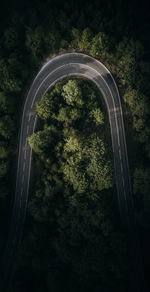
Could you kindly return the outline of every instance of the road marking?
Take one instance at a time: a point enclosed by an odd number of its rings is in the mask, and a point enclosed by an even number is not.
[[[124,187],[124,191],[125,199],[126,201],[126,192]]]
[[[30,122],[31,114],[30,112],[29,115],[28,122]]]
[[[27,125],[27,135],[29,131],[29,125]]]
[[[24,173],[22,176],[22,185],[24,181]]]
[[[122,159],[121,152],[120,148],[119,151],[120,161]]]
[[[123,166],[121,162],[121,172],[123,175]]]
[[[24,155],[24,159],[26,159],[26,151],[25,149]]]
[[[36,124],[37,118],[37,114],[35,117],[33,129],[33,133],[34,133]]]
[[[28,142],[27,137],[26,140],[25,147],[26,147]]]
[[[21,203],[22,203],[20,199],[20,210],[21,208]]]
[[[122,175],[123,187],[125,186],[124,177]]]
[[[25,169],[25,163],[24,161],[23,168],[23,173]]]
[[[22,197],[23,190],[23,186],[21,189],[21,195]]]

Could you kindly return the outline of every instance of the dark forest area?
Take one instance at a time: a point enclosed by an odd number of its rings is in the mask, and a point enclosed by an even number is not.
[[[129,285],[128,272],[131,263],[127,255],[126,234],[122,229],[116,201],[116,191],[109,123],[106,109],[104,103],[97,104],[97,100],[102,98],[90,82],[78,79],[71,79],[58,83],[37,105],[38,123],[35,134],[28,139],[33,151],[33,166],[29,200],[23,239],[14,269],[15,273],[9,292],[28,291],[34,292],[85,291],[130,291]],[[146,288],[150,290],[150,248],[150,111],[150,33],[149,11],[144,1],[139,5],[134,1],[112,0],[108,1],[92,0],[60,1],[56,0],[28,1],[5,1],[0,7],[0,254],[3,254],[7,238],[14,199],[18,148],[18,135],[23,107],[27,92],[34,78],[43,64],[51,57],[68,52],[81,52],[100,60],[112,73],[119,89],[122,105],[126,136],[136,221],[139,237]],[[89,153],[86,147],[85,136],[80,133],[81,128],[88,128],[90,122],[92,126],[89,135]],[[88,184],[90,178],[86,179],[83,175],[82,169],[90,172],[92,182],[97,183],[97,190],[93,184]],[[57,144],[54,161],[49,150],[50,141]],[[75,102],[66,103],[65,96],[69,96],[72,91]],[[96,159],[102,161],[103,170],[97,167]],[[81,154],[79,150],[81,145],[83,149],[83,161],[78,160]],[[101,185],[96,180],[96,174],[101,176]],[[88,100],[88,106],[83,105],[85,96]],[[69,161],[69,167],[64,167],[65,161]],[[98,157],[97,146],[102,149]],[[87,161],[91,161],[91,167],[87,165]],[[60,191],[63,187],[63,196]],[[52,104],[52,99],[57,102]],[[91,170],[94,169],[95,177]],[[55,106],[59,103],[60,107]]]

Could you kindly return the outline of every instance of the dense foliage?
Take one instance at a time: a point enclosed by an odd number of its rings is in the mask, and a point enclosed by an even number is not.
[[[148,15],[149,11],[145,5],[136,6],[134,1],[110,1],[106,4],[104,0],[71,1],[67,2],[55,0],[37,1],[5,1],[0,12],[1,18],[0,31],[1,35],[0,52],[0,212],[1,216],[0,225],[1,234],[0,245],[3,250],[11,208],[15,187],[16,149],[18,128],[25,91],[29,86],[33,77],[46,57],[62,52],[75,50],[86,53],[101,60],[112,72],[119,88],[122,100],[132,181],[137,222],[141,237],[141,243],[144,260],[144,265],[147,279],[149,279],[149,262],[150,256],[149,249],[150,213],[149,194],[150,184],[149,175],[150,145],[149,132],[150,126],[149,111],[150,77],[149,32]],[[62,107],[54,120],[61,123],[68,118],[69,124],[70,116],[74,118],[74,124],[80,115],[80,98],[79,100],[78,111],[75,107],[70,113],[66,108]],[[47,119],[53,107],[49,96],[44,98],[37,110],[40,118]],[[88,118],[95,122],[96,126],[101,125],[103,128],[104,114],[98,109],[93,108]],[[40,143],[41,137],[47,141],[47,131],[52,132],[47,126],[38,135],[35,147],[43,153],[44,148]],[[69,94],[68,107],[77,100]],[[67,94],[64,89],[63,98],[67,100]],[[74,143],[80,137],[72,136]],[[42,230],[46,237],[47,231]],[[47,104],[47,111],[43,110]],[[57,273],[51,280],[57,277]]]
[[[28,209],[32,227],[26,236],[24,244],[24,254],[22,255],[23,263],[21,272],[25,272],[30,266],[32,260],[32,274],[37,274],[37,262],[39,271],[45,270],[46,277],[48,277],[48,283],[43,278],[40,280],[45,287],[46,292],[49,288],[52,291],[64,291],[72,284],[67,281],[62,280],[62,272],[64,278],[73,276],[76,280],[76,284],[72,287],[71,291],[91,291],[92,286],[94,292],[96,288],[104,287],[118,289],[122,282],[126,285],[126,280],[127,266],[120,263],[125,261],[126,249],[126,242],[125,235],[120,232],[119,225],[115,223],[117,218],[113,213],[115,206],[114,202],[115,198],[113,160],[110,142],[108,122],[104,114],[102,102],[102,98],[92,87],[90,83],[84,80],[76,79],[71,79],[57,84],[54,89],[47,93],[36,106],[38,116],[40,119],[40,129],[28,138],[29,143],[35,153],[35,164],[32,168],[39,168],[36,178],[36,186],[29,203]],[[33,242],[38,244],[38,246],[45,246],[45,252],[31,249]],[[57,278],[49,277],[49,270],[57,274]],[[55,263],[55,272],[53,269],[53,260]],[[107,282],[107,277],[111,278],[108,285]],[[41,234],[43,227],[46,231]],[[43,259],[41,263],[41,252]],[[30,259],[27,258],[30,253]],[[31,233],[34,238],[31,238]]]

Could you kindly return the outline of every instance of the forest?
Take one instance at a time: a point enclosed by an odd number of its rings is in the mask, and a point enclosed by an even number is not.
[[[61,287],[67,291],[98,291],[99,286],[104,291],[128,291],[127,270],[130,263],[127,258],[126,236],[119,223],[119,216],[116,200],[115,176],[114,176],[110,134],[107,112],[100,96],[96,89],[87,80],[71,79],[57,85],[41,99],[37,106],[38,122],[36,132],[33,136],[29,137],[29,142],[34,151],[33,160],[34,170],[33,170],[24,236],[21,250],[16,263],[16,272],[11,291],[30,291],[28,286],[31,282],[31,291],[55,291],[60,291]],[[106,5],[105,1],[71,1],[67,2],[46,0],[47,1],[21,1],[5,2],[0,12],[1,17],[0,66],[0,214],[0,250],[2,255],[8,234],[15,189],[19,126],[25,97],[34,77],[47,58],[66,52],[82,52],[98,59],[110,70],[116,81],[120,93],[123,110],[136,219],[139,235],[146,285],[150,287],[149,279],[150,239],[150,119],[149,111],[150,105],[149,97],[150,91],[150,64],[149,47],[150,43],[148,11],[145,5],[138,6],[136,2],[116,1],[110,0]],[[89,100],[87,109],[84,102],[85,97]],[[55,146],[55,154],[49,150]],[[97,175],[101,175],[101,180],[97,182]],[[96,163],[100,159],[100,169]],[[71,94],[72,89],[78,95]],[[81,116],[81,108],[85,114]],[[87,129],[84,134],[83,128]],[[60,107],[55,106],[59,103]]]
[[[28,269],[32,260],[32,270],[36,269],[38,260],[40,267],[47,265],[48,257],[51,271],[55,275],[50,277],[45,273],[46,281],[40,280],[41,289],[44,285],[46,292],[49,289],[56,291],[69,289],[73,291],[90,291],[93,285],[97,287],[100,285],[106,286],[107,278],[109,274],[111,279],[109,286],[113,286],[116,279],[119,284],[124,280],[127,267],[120,266],[120,259],[122,256],[122,248],[126,248],[124,241],[126,235],[120,232],[120,225],[116,228],[116,219],[112,212],[115,207],[115,196],[113,162],[109,133],[108,122],[104,117],[103,107],[101,102],[102,98],[92,87],[90,83],[85,80],[79,79],[70,79],[59,83],[37,103],[36,109],[39,120],[38,130],[28,138],[30,145],[34,151],[35,155],[35,159],[33,168],[38,170],[34,173],[35,181],[35,188],[28,206],[29,215],[32,219],[32,227],[28,233],[29,227],[27,227],[27,235],[24,242],[25,251],[23,256],[25,265],[23,273],[27,265]],[[40,244],[41,248],[35,253],[30,249],[32,240],[31,233],[34,238],[34,242]],[[65,281],[66,277],[76,278],[76,284],[71,288],[72,282]],[[116,246],[118,254],[115,263],[116,251]],[[43,254],[43,245],[47,254]],[[55,271],[52,270],[55,261]],[[47,229],[43,233],[43,227]],[[55,255],[52,261],[52,254]]]

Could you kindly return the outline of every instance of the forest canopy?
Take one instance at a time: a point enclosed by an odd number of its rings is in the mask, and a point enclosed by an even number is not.
[[[2,252],[5,245],[9,226],[9,219],[15,191],[15,180],[18,136],[22,110],[27,91],[33,79],[45,61],[55,55],[67,52],[82,52],[97,58],[108,67],[115,79],[119,90],[123,110],[131,179],[133,192],[136,219],[141,242],[145,274],[149,280],[150,209],[149,198],[150,127],[149,108],[150,83],[149,26],[149,11],[143,3],[139,6],[133,1],[112,1],[97,0],[55,1],[48,0],[44,1],[15,1],[5,1],[0,11],[1,21],[0,31],[1,35],[0,50],[0,212],[1,216],[0,225],[0,247]],[[72,283],[77,281],[73,274],[75,269],[88,274],[86,268],[95,260],[95,271],[93,266],[91,284],[86,279],[76,284],[75,290],[98,289],[96,270],[100,270],[101,278],[105,279],[101,287],[102,292],[109,277],[111,283],[108,290],[129,291],[120,284],[122,277],[126,278],[125,273],[119,267],[121,260],[126,265],[126,261],[114,255],[113,261],[111,257],[116,247],[116,255],[121,250],[117,235],[111,233],[113,220],[119,221],[116,208],[115,212],[116,218],[111,212],[111,207],[108,213],[112,218],[99,226],[99,218],[102,223],[102,211],[90,212],[88,208],[89,204],[106,211],[103,215],[106,219],[108,201],[110,208],[114,192],[114,176],[112,172],[112,160],[110,148],[110,142],[106,138],[109,132],[106,128],[106,114],[102,107],[92,103],[93,89],[88,88],[89,94],[83,94],[85,82],[80,89],[80,84],[72,79],[68,83],[58,86],[42,98],[37,107],[37,113],[41,122],[41,126],[29,141],[37,155],[37,168],[44,171],[30,197],[29,210],[25,227],[30,230],[30,251],[25,251],[29,241],[23,243],[26,259],[24,254],[23,273],[18,263],[18,273],[11,291],[28,291],[28,283],[31,282],[31,290],[40,292],[49,288],[60,291],[62,283],[66,283],[68,279],[67,274],[71,267],[66,264],[66,259],[72,259],[74,266],[68,288],[69,292],[72,288]],[[89,96],[89,106],[88,116],[84,115],[82,122],[86,121],[96,129],[101,129],[101,135],[97,137],[96,134],[88,133],[91,154],[89,153],[84,139],[80,129],[74,129],[80,118],[85,96]],[[72,245],[65,241],[73,241],[78,247],[78,238],[85,232],[84,238],[91,234],[91,242],[82,256],[76,259],[76,252],[73,256]],[[49,229],[46,224],[42,224],[48,217],[52,225],[58,220],[59,234],[54,244],[55,250],[48,251],[47,246],[52,244],[49,236]],[[80,181],[79,189],[80,197],[69,196],[67,189],[62,200],[62,175],[66,185],[71,183],[73,193],[77,189],[76,184]],[[85,204],[82,194],[88,189],[89,183],[86,175],[90,176],[93,188],[98,187],[102,195],[101,199],[94,190],[88,198],[89,202]],[[62,150],[64,157],[60,164],[60,172],[58,177],[58,169],[49,153],[50,148],[54,147],[59,159]],[[109,241],[110,251],[98,248],[99,241],[104,242],[107,238],[107,232],[113,240]],[[60,269],[55,269],[55,259],[56,253],[62,256],[64,264],[62,274],[62,265],[57,262]],[[90,233],[83,224],[78,231],[80,218],[91,226]],[[52,202],[52,198],[59,202],[58,209],[55,214]],[[65,214],[66,204],[72,208],[69,214]],[[53,175],[47,172],[53,162]],[[48,240],[41,244],[39,234]],[[95,228],[100,228],[97,237],[93,235]],[[68,222],[68,216],[75,214],[74,220]],[[102,180],[97,182],[96,175],[102,174]],[[55,98],[59,102],[60,108],[55,108]],[[100,157],[93,153],[101,148]],[[106,253],[110,261],[105,261],[103,257]],[[51,257],[52,266],[50,266],[47,254]],[[108,274],[101,269],[101,265],[107,270]],[[28,265],[30,261],[30,254],[32,258],[32,265]],[[81,159],[81,153],[88,163]],[[86,244],[83,239],[81,249]],[[75,211],[78,205],[79,214]],[[52,233],[55,238],[55,227]],[[97,159],[101,159],[98,167]],[[65,232],[61,225],[66,226]],[[90,247],[95,245],[95,251]],[[101,258],[100,264],[96,258]],[[52,190],[49,182],[53,183]],[[53,218],[48,216],[53,213]],[[76,234],[77,238],[71,239]],[[59,287],[55,288],[56,282]],[[61,142],[62,136],[65,140]],[[56,147],[54,141],[58,142]],[[81,258],[83,259],[79,268]],[[62,127],[61,132],[58,126]]]
[[[126,248],[123,239],[125,235],[120,233],[119,225],[116,229],[115,217],[113,214],[115,189],[114,186],[114,179],[113,160],[110,139],[110,132],[106,110],[102,101],[102,97],[89,81],[74,78],[72,79],[61,81],[36,104],[36,109],[39,120],[39,127],[41,128],[28,138],[29,143],[35,153],[35,168],[39,168],[36,178],[36,185],[34,193],[29,203],[29,213],[33,220],[32,233],[40,243],[46,247],[45,238],[40,236],[40,231],[39,226],[35,233],[34,226],[45,224],[50,232],[50,237],[49,250],[55,254],[55,263],[63,268],[64,264],[71,269],[69,273],[70,277],[74,272],[79,287],[84,281],[84,289],[90,287],[92,282],[97,282],[101,285],[106,284],[107,278],[107,273],[111,273],[112,285],[115,285],[116,281],[120,283],[125,280],[124,275],[126,268],[119,264],[117,258],[121,257],[121,247]],[[38,253],[31,253],[32,261],[40,261]],[[26,245],[26,251],[24,255],[26,263],[25,255],[30,245],[31,240],[28,234]],[[49,279],[49,286],[54,285],[56,290],[57,282]],[[115,263],[113,259],[116,254],[116,245],[118,249],[118,254]],[[63,283],[61,288],[65,290],[68,284]],[[60,281],[61,281],[60,274],[57,270]],[[43,265],[45,265],[45,260],[43,257]],[[119,270],[121,275],[117,275]],[[52,257],[48,258],[51,262]],[[94,254],[91,250],[95,250]],[[98,262],[95,258],[99,258]]]

